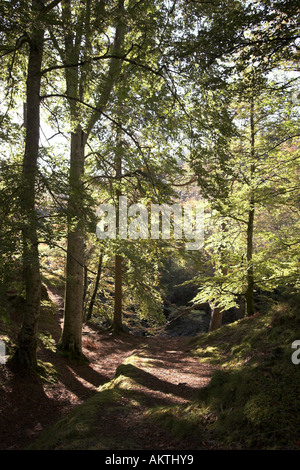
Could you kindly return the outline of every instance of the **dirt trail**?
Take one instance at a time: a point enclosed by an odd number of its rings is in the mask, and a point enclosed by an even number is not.
[[[104,331],[99,331],[89,324],[83,327],[83,351],[89,360],[89,364],[73,364],[48,349],[40,348],[39,357],[42,361],[51,363],[59,372],[58,380],[53,384],[42,383],[34,377],[19,371],[12,371],[0,364],[0,449],[22,449],[36,439],[42,430],[64,416],[76,406],[82,403],[98,391],[98,387],[112,379],[115,375],[116,369],[130,356],[137,353],[150,359],[149,365],[141,371],[143,375],[143,389],[152,405],[164,403],[170,404],[187,403],[194,397],[197,390],[209,382],[212,371],[211,367],[190,356],[187,338],[149,337],[135,337],[127,334],[115,337]],[[52,336],[58,341],[62,319],[62,306],[60,296],[53,294],[52,298],[58,303],[57,324],[53,326]],[[133,416],[128,419],[125,415],[122,425],[129,430],[138,425]],[[107,417],[107,428],[111,427],[115,417]]]

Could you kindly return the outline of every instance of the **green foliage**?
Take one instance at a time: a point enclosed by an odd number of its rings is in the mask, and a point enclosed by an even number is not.
[[[56,369],[51,363],[38,360],[37,368],[36,372],[39,378],[44,382],[48,384],[52,384],[56,383],[59,377],[59,373]]]
[[[47,332],[44,332],[40,331],[39,334],[39,339],[44,347],[49,350],[53,352],[57,351],[56,350],[56,343],[54,339],[53,340],[52,335]]]
[[[99,241],[95,238],[96,208],[102,202],[116,202],[119,193],[128,195],[131,203],[171,203],[175,201],[198,200],[187,180],[194,177],[201,197],[206,199],[206,223],[205,242],[201,252],[183,253],[183,246],[175,241],[105,241],[104,246],[104,266],[99,288],[106,300],[96,298],[96,313],[111,321],[113,313],[114,256],[119,253],[124,259],[123,279],[124,311],[134,308],[140,319],[146,318],[150,323],[161,324],[164,320],[162,309],[168,290],[190,289],[182,302],[207,303],[226,310],[236,305],[238,298],[246,295],[249,285],[249,273],[253,271],[254,289],[267,293],[278,289],[293,294],[299,287],[299,104],[297,97],[298,75],[295,71],[299,14],[295,2],[244,2],[233,0],[227,2],[115,1],[63,2],[49,11],[38,12],[34,4],[22,1],[0,3],[1,68],[0,75],[1,108],[0,112],[2,153],[0,159],[0,314],[8,314],[11,308],[10,293],[24,296],[21,274],[23,213],[21,214],[20,190],[26,123],[23,113],[29,45],[33,24],[45,29],[45,35],[41,90],[41,133],[35,203],[42,275],[58,287],[66,280],[66,234],[80,221],[84,228],[80,242],[85,244],[87,283],[85,306],[90,298],[97,271]],[[84,172],[69,162],[71,136],[80,127],[85,137]],[[254,225],[251,232],[249,222],[250,211],[254,211]],[[71,207],[69,199],[76,201]]]
[[[207,212],[211,214],[207,224],[204,249],[209,253],[214,276],[205,276],[203,272],[196,278],[200,284],[199,294],[194,298],[195,302],[208,302],[227,309],[235,305],[236,297],[247,292],[248,272],[251,265],[254,272],[254,282],[256,287],[269,292],[286,282],[295,288],[299,283],[298,244],[291,241],[298,229],[299,218],[295,217],[299,203],[297,195],[299,188],[294,175],[299,173],[299,105],[291,98],[295,92],[294,84],[283,71],[281,75],[282,84],[278,84],[275,75],[270,79],[258,70],[250,67],[242,72],[236,81],[231,81],[226,92],[220,89],[207,103],[205,111],[212,118],[207,120],[211,129],[201,129],[202,119],[199,123],[193,136],[193,145],[190,157],[191,165],[195,172],[202,194],[207,200]],[[214,100],[220,96],[224,96],[224,103],[227,119],[222,121],[228,125],[222,125],[215,117]],[[250,208],[254,215],[254,227],[250,231]],[[196,104],[195,113],[200,113]],[[249,242],[253,246],[249,252]]]

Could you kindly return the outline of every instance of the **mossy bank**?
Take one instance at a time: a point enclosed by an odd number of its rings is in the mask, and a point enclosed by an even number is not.
[[[200,390],[196,401],[186,408],[179,407],[151,410],[153,419],[177,433],[193,435],[201,432],[209,442],[213,442],[221,449],[300,449],[300,364],[293,363],[292,356],[297,357],[297,351],[291,347],[294,341],[300,340],[300,316],[299,307],[288,304],[277,304],[266,314],[243,319],[210,333],[201,335],[190,341],[192,352],[202,361],[206,361],[218,367],[208,386]]]
[[[300,444],[300,364],[292,362],[292,354],[296,352],[292,347],[294,341],[300,340],[300,317],[299,308],[288,304],[275,305],[268,313],[243,319],[210,333],[204,333],[190,340],[191,353],[201,361],[208,362],[216,367],[209,385],[199,390],[195,400],[186,405],[169,406],[151,401],[146,397],[143,382],[149,362],[146,349],[138,351],[117,369],[115,378],[100,388],[98,393],[42,434],[30,449],[142,449],[148,439],[139,439],[147,428],[148,436],[161,432],[178,440],[184,446],[188,442],[196,448],[223,449],[298,449]],[[124,433],[122,419],[132,420],[132,433]]]

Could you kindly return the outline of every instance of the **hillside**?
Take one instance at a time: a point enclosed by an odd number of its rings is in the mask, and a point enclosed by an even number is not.
[[[183,338],[144,338],[116,370],[112,379],[99,387],[92,397],[80,405],[44,432],[30,445],[31,449],[215,449],[298,449],[300,444],[300,406],[299,402],[300,366],[292,363],[292,343],[300,337],[300,323],[299,308],[289,304],[281,304],[274,307],[266,314],[240,320],[211,333],[203,334],[191,339]]]
[[[221,448],[246,449],[298,449],[300,445],[300,405],[299,401],[300,365],[292,363],[292,355],[295,351],[291,344],[300,337],[300,315],[299,306],[292,306],[288,303],[274,306],[268,314],[243,319],[229,325],[224,326],[218,331],[202,335],[190,341],[191,349],[195,357],[218,368],[207,387],[200,390],[194,403],[180,410],[163,409],[152,412],[152,417],[172,430],[178,428],[178,415],[190,436],[198,432],[197,425],[221,444]]]
[[[189,446],[193,447],[193,443],[175,437],[154,423],[151,429],[143,426],[143,417],[155,405],[163,403],[167,406],[189,403],[196,395],[198,390],[209,382],[214,368],[208,364],[204,364],[190,354],[186,337],[175,338],[164,336],[137,336],[130,334],[115,336],[92,323],[85,324],[83,330],[83,351],[89,362],[85,363],[74,362],[57,354],[56,345],[61,335],[63,298],[57,287],[52,288],[49,284],[48,291],[51,300],[44,300],[40,322],[40,338],[38,351],[39,363],[39,376],[24,370],[1,365],[0,370],[0,441],[1,449],[17,450],[26,448],[39,437],[44,441],[46,431],[46,442],[43,448],[88,448],[92,445],[96,448],[134,448],[138,447],[163,448]],[[16,310],[8,323],[1,323],[1,338],[6,340],[9,355],[13,352],[21,318],[21,311]],[[79,420],[78,428],[83,434],[83,440],[75,438],[76,430],[73,420],[73,412]],[[136,442],[133,436],[129,441],[123,438],[134,430],[138,433]],[[65,429],[66,435],[61,437],[58,443],[51,441],[62,434]],[[99,421],[99,412],[95,414],[95,408],[104,410]],[[68,438],[68,426],[73,431]],[[50,438],[49,443],[47,430],[50,426]],[[97,431],[93,428],[96,417]],[[53,436],[51,428],[54,424],[55,430]],[[94,437],[87,431],[89,427]],[[61,420],[67,424],[62,426]],[[114,431],[117,435],[110,435]],[[136,385],[136,398],[134,391]]]

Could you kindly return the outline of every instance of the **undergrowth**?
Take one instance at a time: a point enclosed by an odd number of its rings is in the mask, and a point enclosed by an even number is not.
[[[84,403],[77,407],[64,418],[43,432],[39,439],[29,446],[27,450],[101,450],[114,448],[119,449],[134,448],[135,444],[130,436],[117,436],[120,439],[116,441],[108,429],[103,426],[103,418],[109,418],[110,413],[118,413],[123,414],[130,413],[131,408],[139,405],[139,398],[134,392],[134,380],[118,371],[118,373],[114,379],[100,387],[99,392]],[[115,425],[112,421],[111,426]]]
[[[232,449],[298,449],[300,445],[300,402],[299,398],[300,380],[300,365],[294,364],[291,359],[293,350],[291,346],[294,341],[300,339],[300,313],[298,308],[290,306],[288,303],[275,306],[266,314],[243,319],[210,333],[201,335],[191,340],[191,351],[202,361],[206,361],[218,367],[208,386],[200,390],[194,403],[186,407],[180,407],[150,410],[150,417],[170,429],[174,434],[191,435],[202,433],[204,438],[215,442],[218,447]]]
[[[160,428],[176,438],[195,443],[196,448],[223,449],[298,449],[300,444],[300,405],[299,400],[300,378],[300,364],[294,364],[291,358],[294,351],[291,344],[300,338],[300,309],[287,303],[275,306],[267,313],[243,319],[225,326],[214,332],[202,334],[190,340],[191,353],[201,361],[206,361],[214,365],[216,369],[208,386],[199,390],[195,400],[187,405],[149,407],[147,412],[140,413],[140,407],[144,399],[139,388],[145,374],[144,370],[148,361],[146,349],[137,351],[118,368],[114,379],[100,388],[97,394],[75,409],[64,419],[42,434],[40,438],[31,448],[37,449],[135,449],[137,445],[133,436],[123,435],[115,420],[124,413],[130,418],[134,409],[139,416],[139,426]],[[117,425],[114,431],[103,428],[103,416],[112,426]]]

